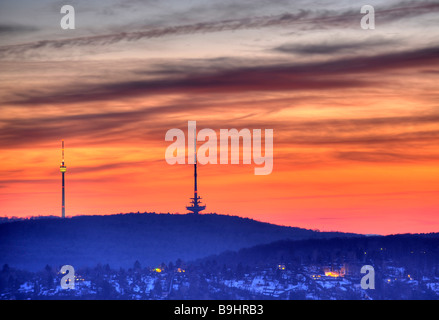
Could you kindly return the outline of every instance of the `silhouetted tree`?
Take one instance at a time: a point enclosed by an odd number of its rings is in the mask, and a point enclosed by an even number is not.
[[[45,283],[48,288],[53,288],[54,286],[54,276],[52,268],[48,265],[46,265],[44,269],[45,271]]]
[[[139,261],[137,259],[134,264],[133,268],[135,271],[139,271],[141,269],[141,265]]]

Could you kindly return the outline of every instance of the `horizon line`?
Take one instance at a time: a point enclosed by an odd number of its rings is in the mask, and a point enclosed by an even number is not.
[[[383,236],[406,235],[416,235],[435,234],[439,232],[433,232],[413,233],[409,232],[404,233],[400,233],[378,234],[374,233],[368,234],[369,233],[347,232],[349,231],[327,230],[313,229],[296,226],[288,225],[277,224],[248,217],[246,217],[230,214],[225,214],[213,212],[204,213],[200,214],[188,213],[172,212],[150,212],[146,211],[142,212],[139,211],[135,212],[124,212],[105,214],[88,214],[66,215],[65,218],[55,215],[33,215],[21,217],[15,216],[0,216],[0,221],[5,219],[9,220],[22,221],[30,220],[49,219],[69,219],[77,217],[91,217],[96,216],[103,217],[107,216],[126,215],[148,215],[146,214],[155,215],[189,215],[194,216],[213,215],[233,217],[255,221],[260,223],[264,223],[281,227],[296,228],[322,233],[333,233],[352,234],[360,236]]]

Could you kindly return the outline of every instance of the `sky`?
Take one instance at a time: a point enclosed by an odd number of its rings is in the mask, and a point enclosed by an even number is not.
[[[198,190],[208,213],[230,214],[282,225],[321,230],[379,234],[439,232],[439,24],[439,1],[382,1],[228,0],[68,1],[19,1],[0,1],[0,216],[61,215],[61,139],[65,140],[66,182],[66,216],[136,212],[184,213],[193,192],[193,166],[186,164],[169,165],[164,158],[170,142],[164,140],[167,130],[177,128],[187,132],[187,121],[197,121],[197,129],[273,129],[273,172],[268,175],[254,175],[255,164],[207,164],[198,166]],[[375,29],[362,30],[360,9],[365,3],[375,8]],[[62,30],[60,9],[67,3],[75,8],[75,29]]]

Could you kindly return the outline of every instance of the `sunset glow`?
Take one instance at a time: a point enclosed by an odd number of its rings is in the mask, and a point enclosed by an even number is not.
[[[244,13],[227,1],[208,8],[199,0],[190,7],[178,1],[168,0],[150,7],[144,4],[98,8],[96,4],[77,5],[78,20],[76,30],[61,30],[59,9],[26,1],[28,13],[33,9],[48,19],[26,20],[23,5],[11,2],[0,5],[10,11],[0,10],[1,23],[13,25],[0,35],[0,216],[61,215],[61,139],[65,140],[66,188],[66,216],[136,212],[184,213],[193,187],[192,165],[168,165],[165,159],[167,129],[178,128],[186,132],[188,120],[197,121],[197,129],[210,128],[218,132],[222,128],[274,129],[274,168],[270,175],[254,176],[254,165],[198,165],[198,190],[209,213],[237,215],[276,224],[314,229],[374,234],[437,232],[439,228],[439,54],[438,3],[434,2],[371,1],[377,6],[376,30],[362,30],[359,23],[361,16],[359,6],[336,1],[322,1],[321,10],[314,10],[308,2],[256,1],[261,4]]]

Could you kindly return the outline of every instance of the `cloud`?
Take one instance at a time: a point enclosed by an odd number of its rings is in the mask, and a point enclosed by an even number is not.
[[[313,43],[309,44],[287,43],[277,47],[276,47],[271,50],[278,52],[291,54],[312,55],[331,55],[341,53],[354,53],[360,50],[370,49],[376,47],[385,47],[390,45],[394,45],[398,43],[398,41],[394,39],[378,39],[374,38],[372,39],[367,39],[363,41],[337,42],[337,41]]]
[[[146,160],[144,161],[139,161],[121,162],[113,163],[99,164],[97,167],[96,165],[92,166],[82,167],[77,167],[71,170],[75,173],[85,173],[101,171],[105,171],[117,169],[130,168],[137,168],[140,166],[145,165]],[[149,162],[151,162],[150,159]]]
[[[293,137],[287,142],[292,145],[337,146],[362,146],[373,147],[379,145],[384,146],[399,145],[403,144],[407,146],[412,143],[429,144],[439,141],[439,131],[427,131],[419,130],[421,131],[380,134],[371,134],[366,133],[358,134],[358,133],[346,136],[335,133],[327,134],[323,137],[318,135],[303,135]]]
[[[291,127],[298,131],[306,131],[306,128],[313,128],[318,127],[326,129],[324,130],[351,131],[373,131],[387,127],[397,128],[401,126],[411,127],[419,125],[439,123],[439,113],[432,113],[416,116],[411,115],[405,116],[379,117],[348,119],[331,119],[300,122],[300,123],[291,124]],[[316,129],[312,129],[313,132]]]
[[[339,152],[335,154],[336,158],[344,160],[356,161],[361,162],[384,162],[388,163],[419,162],[420,160],[429,161],[435,161],[439,160],[439,154],[425,154],[419,153],[419,149],[415,154],[411,154],[406,151],[400,152],[389,152],[377,150],[378,151],[351,151]],[[436,139],[438,138],[436,133]]]
[[[70,89],[63,89],[59,92],[48,93],[47,95],[30,93],[26,94],[23,99],[5,102],[8,104],[25,105],[55,104],[62,105],[76,103],[98,101],[109,101],[117,99],[125,99],[142,96],[147,97],[162,94],[182,93],[187,94],[198,94],[209,93],[214,94],[227,93],[240,93],[254,91],[286,91],[309,90],[321,90],[362,87],[366,86],[367,82],[362,80],[334,78],[308,78],[287,70],[263,69],[247,70],[243,69],[210,75],[198,76],[188,76],[183,79],[149,80],[127,81],[104,84],[91,85],[84,89],[79,88],[71,92],[65,92]],[[268,82],[268,78],[274,79]]]
[[[204,22],[186,25],[159,28],[133,32],[123,32],[104,35],[82,37],[58,40],[43,40],[26,44],[1,46],[0,49],[0,57],[11,54],[17,54],[26,51],[44,48],[57,49],[65,47],[97,45],[107,45],[117,43],[123,41],[137,41],[143,39],[157,38],[172,35],[184,35],[198,33],[206,33],[255,28],[260,28],[279,25],[286,24],[311,15],[311,11],[302,11],[296,14],[284,14],[272,17],[261,17],[211,22]]]
[[[73,115],[48,115],[23,119],[13,118],[0,120],[0,148],[14,148],[26,145],[52,141],[56,137],[67,139],[72,138],[81,138],[85,139],[84,145],[114,142],[126,142],[127,136],[133,141],[137,139],[147,137],[151,140],[161,140],[164,136],[166,130],[181,124],[180,119],[172,120],[170,114],[174,116],[183,110],[187,113],[194,109],[199,111],[204,108],[199,105],[175,105],[139,108],[131,111],[104,111],[100,113],[86,113],[90,110],[87,106],[81,114]]]
[[[293,13],[285,13],[276,15],[255,17],[208,22],[202,22],[191,24],[163,27],[131,32],[121,32],[103,35],[91,36],[57,40],[43,40],[25,44],[0,46],[0,57],[5,57],[25,53],[26,51],[44,48],[54,49],[58,49],[66,47],[87,46],[91,45],[96,46],[108,45],[124,41],[132,42],[143,39],[158,38],[173,35],[185,35],[199,33],[209,33],[216,32],[266,28],[292,25],[296,26],[297,30],[322,29],[337,27],[358,26],[361,15],[360,10],[357,8],[343,11],[337,10],[319,10],[301,9]],[[439,3],[428,1],[411,1],[397,4],[397,6],[389,6],[384,8],[380,8],[376,15],[381,24],[390,22],[404,18],[408,18],[439,11]]]
[[[221,69],[216,69],[211,72],[199,73],[186,65],[177,76],[168,73],[166,69],[162,77],[155,79],[148,79],[130,80],[107,83],[88,84],[83,86],[79,85],[59,88],[51,92],[39,92],[35,90],[20,94],[20,98],[12,101],[4,101],[4,104],[26,105],[55,104],[67,104],[96,101],[108,101],[142,96],[146,97],[163,94],[239,93],[255,91],[283,91],[318,90],[333,90],[337,89],[367,87],[382,85],[376,76],[379,72],[381,79],[386,71],[426,67],[431,68],[432,65],[439,63],[439,47],[429,47],[419,49],[379,54],[372,56],[358,56],[336,59],[320,62],[311,62],[296,64],[287,63],[250,65]],[[353,76],[359,74],[369,75],[369,78]]]
[[[424,191],[414,190],[408,190],[410,191],[392,192],[370,193],[357,193],[335,194],[327,194],[304,196],[299,196],[277,197],[271,197],[270,200],[305,200],[310,199],[308,200],[323,198],[340,198],[363,197],[380,197],[395,196],[399,196],[403,195],[406,196],[424,194],[432,194],[439,193],[439,190],[428,190]],[[322,219],[339,219],[337,218],[319,218]]]
[[[25,33],[34,32],[39,30],[37,27],[33,26],[26,25],[10,24],[0,24],[0,35],[12,34],[14,35],[20,33]]]
[[[425,156],[426,148],[439,141],[439,132],[431,127],[439,122],[439,113],[430,114],[346,119],[288,120],[280,119],[272,120],[259,116],[247,116],[243,125],[243,116],[232,117],[227,120],[227,128],[247,128],[252,129],[273,128],[275,132],[275,144],[278,148],[312,146],[336,148],[338,150],[332,157],[346,160],[361,161],[395,161],[401,152],[401,146],[417,150],[417,154],[404,157],[405,161],[433,159]],[[113,111],[103,110],[99,113],[85,113],[91,109],[85,108],[82,115],[50,115],[25,119],[2,119],[0,129],[0,148],[15,148],[30,144],[35,145],[52,141],[56,137],[67,139],[82,139],[81,145],[105,144],[110,142],[143,141],[147,139],[149,143],[161,141],[169,128],[185,128],[190,117],[215,114],[225,109],[224,103],[214,107],[204,103],[188,103],[184,100],[179,103],[154,107],[145,107],[128,111]],[[225,127],[224,122],[214,119],[199,121],[198,125],[201,129],[207,127],[217,131]],[[265,111],[266,105],[254,106],[249,105],[248,112],[257,114]],[[238,110],[242,114],[246,107],[240,106]],[[426,130],[425,125],[433,129]]]
[[[16,183],[20,183],[31,184],[35,183],[38,184],[50,182],[57,180],[55,179],[10,179],[6,180],[0,180],[0,181],[6,185]]]

